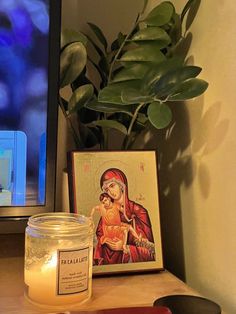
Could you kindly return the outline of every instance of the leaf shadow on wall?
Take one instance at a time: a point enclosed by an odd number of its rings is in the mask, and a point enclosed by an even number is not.
[[[211,190],[211,179],[207,164],[204,159],[207,155],[215,152],[224,140],[228,130],[229,124],[228,119],[220,120],[220,103],[213,103],[208,110],[204,113],[204,98],[202,95],[187,105],[183,103],[173,103],[170,105],[173,115],[173,121],[170,127],[164,130],[152,130],[142,138],[146,139],[145,149],[157,149],[158,163],[159,189],[160,207],[161,224],[164,264],[165,268],[172,272],[184,281],[185,279],[185,257],[184,253],[182,216],[183,210],[188,210],[189,223],[192,225],[192,234],[194,237],[195,232],[194,223],[194,215],[190,205],[187,209],[181,207],[181,187],[190,188],[195,178],[198,182],[203,198],[208,198]],[[194,118],[191,128],[191,137],[190,134],[190,121],[187,106],[191,106],[191,114]],[[192,241],[194,245],[194,239]]]
[[[189,121],[187,111],[184,104],[180,103],[175,106],[172,103],[171,107],[174,119],[172,125],[166,130],[156,130],[152,129],[147,143],[144,148],[151,149],[155,148],[157,150],[158,162],[159,192],[160,206],[161,228],[163,252],[164,263],[164,267],[183,280],[185,279],[184,251],[183,242],[183,232],[181,212],[181,207],[180,190],[181,184],[190,185],[193,179],[191,156],[182,157],[183,152],[185,151],[190,144]]]
[[[210,193],[211,187],[210,174],[205,161],[205,157],[207,157],[211,154],[217,150],[224,140],[226,136],[229,126],[229,119],[220,119],[221,107],[221,102],[217,102],[212,104],[209,108],[204,114],[199,122],[198,128],[196,128],[194,133],[192,136],[193,139],[192,144],[192,152],[194,157],[194,161],[196,172],[198,175],[198,181],[201,193],[204,198],[207,199]]]

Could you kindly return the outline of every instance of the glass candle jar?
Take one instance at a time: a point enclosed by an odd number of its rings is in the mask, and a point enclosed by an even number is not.
[[[93,223],[91,219],[81,215],[62,213],[47,213],[33,216],[29,218],[25,236],[25,294],[28,300],[39,306],[59,310],[69,309],[86,301],[91,297],[92,285],[93,233]]]

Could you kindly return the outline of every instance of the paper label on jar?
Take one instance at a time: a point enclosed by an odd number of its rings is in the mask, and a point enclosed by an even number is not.
[[[57,294],[60,295],[75,294],[84,291],[88,289],[89,262],[89,248],[84,248],[77,250],[58,250],[58,260],[57,283]]]

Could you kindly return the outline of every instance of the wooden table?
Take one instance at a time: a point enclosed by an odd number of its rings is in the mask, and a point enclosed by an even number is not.
[[[154,300],[160,297],[171,294],[192,294],[197,295],[197,293],[190,288],[184,283],[168,272],[163,270],[162,272],[156,273],[128,275],[108,277],[98,277],[93,279],[93,295],[90,301],[75,310],[83,309],[84,310],[93,310],[109,308],[139,306],[149,306],[153,304]],[[24,297],[23,267],[24,262],[22,257],[9,257],[0,259],[0,313],[9,314],[38,314],[43,312],[27,302]]]

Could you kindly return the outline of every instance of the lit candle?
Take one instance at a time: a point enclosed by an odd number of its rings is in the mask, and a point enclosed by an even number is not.
[[[26,294],[27,298],[32,302],[45,307],[51,307],[57,309],[67,309],[88,300],[91,296],[92,274],[92,242],[93,238],[92,233],[92,222],[88,218],[67,214],[59,214],[60,218],[50,213],[50,222],[44,217],[47,223],[42,223],[42,215],[33,216],[29,220],[28,226],[26,230],[25,274]],[[31,220],[36,220],[40,218],[40,226],[36,233],[35,223]],[[74,220],[84,221],[83,225],[79,224],[77,232]],[[54,230],[49,230],[49,222]],[[69,216],[72,221],[68,221]]]

